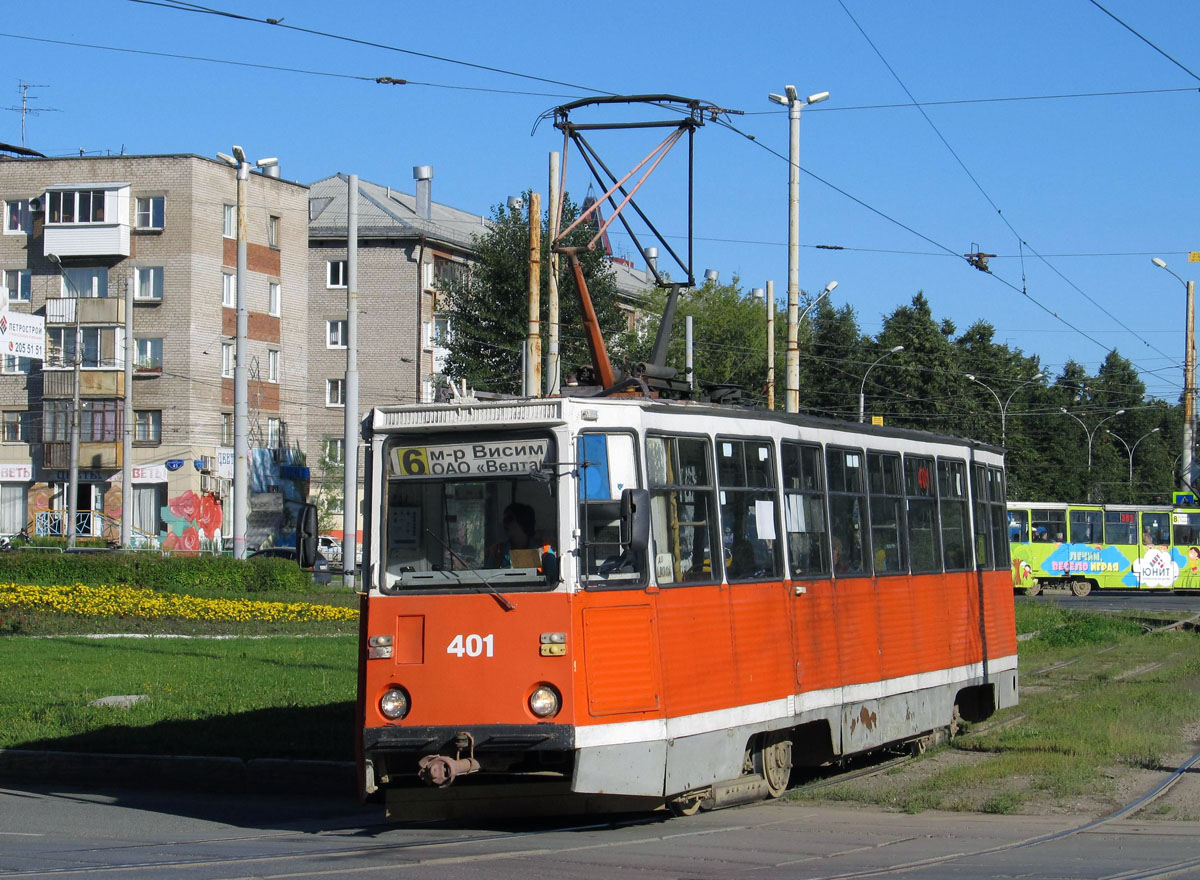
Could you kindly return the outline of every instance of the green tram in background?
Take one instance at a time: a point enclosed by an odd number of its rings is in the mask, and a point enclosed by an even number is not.
[[[1033,596],[1048,587],[1068,588],[1077,596],[1087,596],[1093,588],[1200,590],[1200,509],[1165,506],[1064,504],[1008,502],[1008,506],[1013,583],[1016,590]]]

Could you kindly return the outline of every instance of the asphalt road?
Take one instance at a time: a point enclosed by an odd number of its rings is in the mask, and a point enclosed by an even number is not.
[[[1076,597],[1066,590],[1047,591],[1035,597],[1017,597],[1019,601],[1051,602],[1062,607],[1094,612],[1128,612],[1139,611],[1170,614],[1180,616],[1200,613],[1200,594],[1186,594],[1178,595],[1168,592],[1151,592],[1132,590],[1106,590],[1094,590],[1086,597]]]
[[[376,877],[448,880],[558,878],[666,880],[722,878],[841,878],[899,875],[926,878],[1090,878],[1200,875],[1199,823],[1116,821],[1079,831],[1087,816],[1018,817],[936,813],[902,814],[776,802],[681,818],[638,816],[610,823],[600,819],[561,820],[553,824],[471,827],[438,825],[386,826],[379,810],[340,801],[131,792],[77,793],[60,790],[0,788],[0,877],[121,877],[223,880],[227,878]]]

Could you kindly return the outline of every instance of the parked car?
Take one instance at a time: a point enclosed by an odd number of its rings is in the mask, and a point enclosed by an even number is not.
[[[295,547],[281,546],[275,546],[258,550],[248,555],[248,558],[272,558],[287,559],[298,563],[298,553]],[[330,564],[327,558],[318,550],[313,568],[313,582],[319,584],[327,584],[331,582]]]
[[[338,539],[328,535],[322,535],[318,537],[318,551],[328,560],[332,563],[340,563],[342,559],[342,544]]]

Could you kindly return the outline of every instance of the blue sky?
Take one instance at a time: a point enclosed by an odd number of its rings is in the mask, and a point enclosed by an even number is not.
[[[1182,383],[1184,297],[1182,284],[1149,262],[1157,254],[1185,279],[1200,270],[1186,255],[1199,248],[1196,150],[1200,75],[1200,4],[1159,0],[1099,0],[1144,41],[1088,0],[1016,0],[970,4],[940,0],[803,0],[791,3],[627,2],[596,4],[455,2],[430,6],[382,2],[314,3],[307,0],[229,1],[214,8],[611,92],[679,94],[746,112],[729,120],[754,141],[721,126],[707,125],[696,135],[695,273],[711,268],[749,289],[772,279],[781,299],[787,286],[787,161],[787,116],[766,97],[793,82],[802,95],[827,90],[831,99],[803,112],[801,155],[801,178],[800,285],[814,291],[837,279],[834,303],[854,305],[864,332],[877,333],[882,317],[923,289],[938,318],[951,318],[961,331],[978,318],[994,324],[997,338],[1036,356],[1055,374],[1070,357],[1094,370],[1112,346],[1139,366],[1151,393],[1175,401]],[[533,129],[540,112],[589,92],[276,27],[120,0],[53,0],[39,4],[7,4],[1,31],[3,107],[19,106],[19,81],[39,84],[32,106],[57,109],[28,117],[28,145],[47,154],[185,152],[209,155],[239,142],[251,157],[279,156],[284,177],[308,183],[339,171],[412,192],[412,165],[434,165],[434,199],[481,214],[526,187],[546,188],[548,152],[561,149],[561,137],[548,123]],[[639,200],[661,231],[682,237],[684,152],[675,151]],[[340,73],[331,77],[190,61],[39,42],[30,37]],[[658,142],[654,135],[593,140],[613,167],[632,164]],[[991,277],[956,257],[977,247],[995,255]],[[567,188],[578,196],[588,187],[583,163],[570,155]],[[0,141],[20,143],[20,115],[0,116]],[[979,102],[984,99],[1135,91],[1093,97]],[[377,85],[354,77],[407,78],[409,86]],[[924,106],[928,121],[910,103],[904,87]],[[627,240],[614,235],[616,252],[630,254]]]

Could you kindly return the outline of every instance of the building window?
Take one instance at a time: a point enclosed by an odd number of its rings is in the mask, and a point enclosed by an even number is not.
[[[105,213],[105,190],[53,190],[47,193],[46,222],[52,224],[96,224],[106,222]]]
[[[280,247],[280,216],[270,215],[268,219],[267,235],[269,248],[277,249]]]
[[[135,221],[137,229],[160,230],[164,227],[164,196],[140,197],[136,199],[136,206]]]
[[[442,257],[434,257],[433,269],[437,288],[443,290],[450,288],[465,281],[468,269],[467,264]]]
[[[347,264],[345,260],[327,261],[327,288],[345,288],[347,284],[346,268]]]
[[[135,369],[144,372],[161,372],[162,366],[163,342],[162,338],[137,338],[135,342]]]
[[[4,270],[3,277],[4,286],[8,289],[8,297],[10,301],[18,301],[29,302],[31,298],[31,274],[30,270],[13,269],[15,270]]]
[[[282,421],[278,418],[268,418],[267,423],[267,446],[271,449],[279,449],[282,444]]]
[[[106,298],[108,294],[108,269],[104,267],[96,267],[72,268],[63,267],[60,295],[63,298]]]
[[[324,441],[323,457],[326,464],[331,464],[335,465],[343,463],[345,444],[344,438],[326,438]]]
[[[222,306],[230,308],[236,308],[237,304],[237,290],[236,275],[229,273],[222,273]]]
[[[235,347],[233,343],[221,343],[221,375],[227,378],[234,376],[235,360]]]
[[[232,413],[221,413],[221,436],[220,441],[222,446],[232,446],[234,442],[234,418]]]
[[[327,348],[332,349],[345,349],[347,346],[346,334],[347,330],[347,320],[327,320]]]
[[[326,383],[327,387],[327,398],[326,405],[330,407],[344,407],[345,403],[345,379],[328,379]]]
[[[223,237],[232,239],[236,237],[236,206],[226,203],[223,207]]]
[[[70,421],[72,401],[52,399],[44,401],[43,408],[43,442],[67,442],[70,437]]]
[[[74,327],[51,327],[46,330],[47,344],[47,354],[45,366],[49,368],[69,368],[74,366],[76,331]],[[101,361],[102,338],[109,344],[116,343],[115,328],[83,327],[78,330],[81,343],[81,367],[95,369],[104,366],[111,366],[115,361],[105,364]]]
[[[279,317],[281,313],[281,285],[277,282],[268,282],[268,288],[269,300],[268,304],[269,308],[269,315]]]
[[[0,486],[0,534],[13,535],[28,527],[27,488],[26,484],[18,483],[5,483]]]
[[[8,374],[28,374],[32,372],[32,361],[30,358],[7,355],[3,356],[3,373]]]
[[[23,411],[3,411],[3,442],[10,443],[30,443],[29,429],[30,425],[30,412],[22,410]]]
[[[279,376],[280,354],[279,350],[268,350],[268,382],[275,383],[279,383]]]
[[[135,412],[135,431],[134,438],[136,442],[157,444],[161,442],[161,410],[141,410]]]
[[[4,230],[5,234],[27,234],[31,229],[31,216],[29,199],[5,201],[5,223]]]
[[[135,274],[135,299],[146,301],[161,301],[163,297],[164,273],[163,267],[138,267]]]
[[[123,405],[121,400],[83,400],[80,405],[80,442],[115,442],[120,439],[123,428]],[[65,401],[69,406],[71,401]]]

